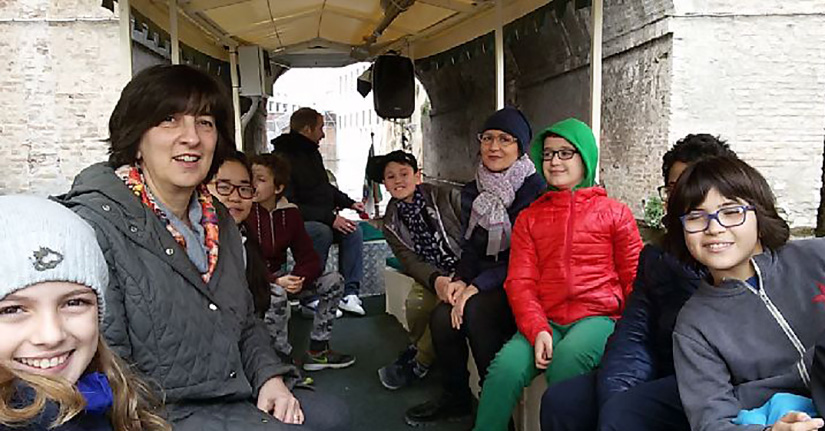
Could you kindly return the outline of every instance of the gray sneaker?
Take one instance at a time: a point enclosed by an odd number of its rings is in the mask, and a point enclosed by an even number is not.
[[[308,351],[302,360],[302,368],[307,371],[319,371],[325,369],[339,369],[349,367],[355,363],[355,357],[328,349],[320,352],[314,352]]]

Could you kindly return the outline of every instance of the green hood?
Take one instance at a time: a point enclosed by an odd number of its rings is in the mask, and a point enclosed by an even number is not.
[[[599,156],[595,138],[592,131],[588,125],[578,119],[572,118],[568,118],[552,125],[543,130],[533,138],[529,150],[529,155],[537,170],[544,178],[543,165],[543,140],[550,134],[555,134],[564,138],[569,142],[579,151],[585,166],[585,177],[574,189],[590,187],[594,186],[595,172],[597,165]],[[556,188],[549,186],[550,190]]]

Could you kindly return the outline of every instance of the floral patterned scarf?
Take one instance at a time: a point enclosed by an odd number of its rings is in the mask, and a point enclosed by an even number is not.
[[[151,192],[147,186],[142,172],[138,167],[130,165],[123,165],[114,172],[141,201],[148,208],[163,222],[166,228],[178,244],[186,251],[187,246],[184,236],[176,230],[166,215],[160,208]],[[208,269],[201,276],[205,283],[209,282],[217,265],[219,246],[219,234],[217,213],[212,203],[212,197],[205,185],[200,185],[196,190],[198,202],[201,206],[203,215],[201,223],[205,233],[205,246],[207,251]]]

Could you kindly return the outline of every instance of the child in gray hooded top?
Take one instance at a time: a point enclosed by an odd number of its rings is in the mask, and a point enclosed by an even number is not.
[[[674,332],[674,360],[680,394],[692,431],[712,431],[813,430],[823,426],[822,419],[811,419],[807,414],[792,412],[770,425],[738,425],[733,422],[740,410],[759,407],[780,391],[809,396],[810,369],[814,345],[825,323],[825,242],[819,239],[789,242],[789,226],[777,214],[774,197],[766,181],[754,168],[735,158],[719,157],[698,162],[686,170],[675,186],[667,208],[667,243],[675,254],[687,262],[706,267],[710,275],[681,310]]]

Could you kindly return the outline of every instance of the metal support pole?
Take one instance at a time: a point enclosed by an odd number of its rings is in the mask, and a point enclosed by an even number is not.
[[[603,0],[592,0],[591,13],[591,52],[590,57],[591,95],[591,119],[590,124],[595,136],[597,148],[600,149],[601,127],[602,83],[602,54],[603,32]],[[597,165],[595,180],[599,182],[599,170]]]
[[[504,76],[505,69],[504,60],[504,49],[502,4],[502,0],[496,0],[496,7],[497,25],[495,31],[495,55],[496,77],[496,109],[502,109],[505,103],[504,84],[505,77]]]
[[[131,37],[132,29],[130,11],[130,0],[118,0],[119,14],[119,28],[121,48],[121,59],[124,75],[127,81],[132,78],[132,60]]]
[[[171,50],[171,61],[173,65],[180,64],[180,51],[178,29],[178,15],[177,0],[168,0],[168,4],[170,17],[170,28]]]
[[[230,46],[230,73],[232,89],[232,98],[234,115],[235,131],[236,150],[243,151],[243,141],[242,143],[243,134],[240,109],[239,80],[237,68],[238,61],[237,54],[237,47],[233,45],[234,46]]]

